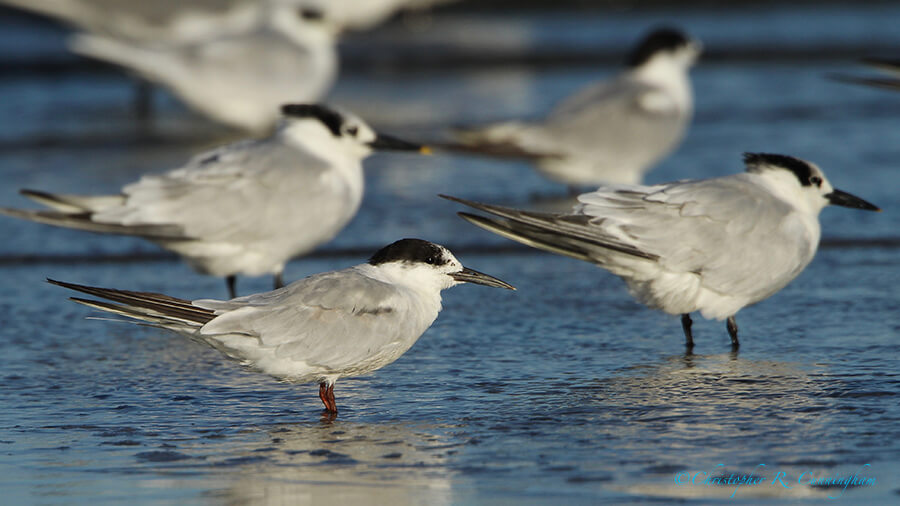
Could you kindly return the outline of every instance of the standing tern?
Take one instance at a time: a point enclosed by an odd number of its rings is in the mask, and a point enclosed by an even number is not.
[[[426,153],[428,148],[376,133],[357,116],[320,105],[289,104],[282,107],[283,121],[276,133],[266,139],[241,141],[195,156],[185,166],[159,175],[148,175],[122,188],[119,195],[83,196],[24,190],[20,193],[50,208],[46,210],[0,209],[0,213],[57,226],[98,232],[142,237],[182,256],[193,268],[201,273],[226,277],[231,297],[235,296],[236,274],[254,276],[274,274],[276,288],[282,286],[281,276],[286,262],[332,239],[355,216],[363,197],[364,181],[361,161],[376,149],[415,150]]]
[[[627,61],[628,69],[614,79],[589,86],[560,103],[545,119],[531,122],[513,121],[456,132],[460,144],[447,146],[451,149],[507,157],[522,157],[534,160],[539,172],[550,179],[572,186],[608,183],[640,183],[645,172],[675,148],[684,136],[693,111],[689,71],[701,51],[701,44],[678,30],[662,27],[647,35],[632,52]]]
[[[98,34],[83,33],[75,35],[70,42],[71,49],[78,54],[116,64],[167,88],[189,106],[216,121],[237,128],[253,132],[268,132],[278,119],[278,105],[291,102],[314,102],[323,98],[334,82],[338,68],[335,40],[337,28],[315,10],[299,9],[288,2],[264,3],[260,20],[253,29],[223,34],[191,43],[136,42]]]
[[[687,348],[693,347],[690,312],[699,311],[706,318],[727,319],[727,329],[735,350],[739,345],[735,314],[742,308],[770,297],[792,281],[813,259],[820,237],[819,211],[829,204],[874,211],[881,210],[864,200],[832,187],[817,165],[797,158],[777,154],[745,153],[746,172],[718,178],[681,181],[651,186],[613,184],[579,196],[572,214],[553,214],[524,211],[442,196],[496,216],[500,219],[460,213],[461,217],[486,230],[533,247],[591,262],[621,277],[638,302],[673,315],[681,315]]]
[[[317,274],[290,284],[284,288],[225,301],[205,299],[190,301],[159,294],[92,287],[51,280],[51,283],[112,301],[107,302],[77,298],[71,300],[96,308],[174,331],[213,348],[255,370],[291,382],[319,382],[319,397],[328,412],[337,413],[333,390],[335,382],[341,377],[367,374],[393,362],[409,349],[432,324],[441,309],[441,290],[466,282],[515,290],[512,286],[496,278],[465,267],[445,247],[418,239],[403,239],[380,249],[365,263],[342,270]]]

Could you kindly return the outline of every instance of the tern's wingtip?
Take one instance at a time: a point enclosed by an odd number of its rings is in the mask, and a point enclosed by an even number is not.
[[[445,194],[438,194],[439,197],[447,200],[455,202],[464,204],[465,205],[470,205],[470,201],[468,201],[464,199]]]

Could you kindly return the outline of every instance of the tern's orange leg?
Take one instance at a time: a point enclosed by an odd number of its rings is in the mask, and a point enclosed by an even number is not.
[[[325,409],[331,413],[337,413],[337,409],[333,391],[334,387],[333,383],[329,385],[325,382],[321,382],[319,386],[319,396],[325,407]]]

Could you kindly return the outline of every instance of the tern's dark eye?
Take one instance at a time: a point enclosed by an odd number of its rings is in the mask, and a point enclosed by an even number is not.
[[[311,8],[307,8],[305,7],[298,10],[298,15],[303,19],[310,21],[321,21],[324,17],[322,12],[318,10]]]
[[[350,126],[345,129],[345,132],[351,136],[355,137],[358,133],[358,127],[354,126]]]
[[[818,187],[821,187],[822,182],[823,182],[821,178],[817,176],[814,176],[809,179],[810,183]]]
[[[435,260],[434,257],[430,256],[425,259],[425,263],[428,264],[433,265],[435,264]]]

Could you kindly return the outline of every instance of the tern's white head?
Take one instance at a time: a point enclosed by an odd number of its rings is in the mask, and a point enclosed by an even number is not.
[[[393,282],[418,290],[439,291],[466,282],[515,290],[513,286],[489,275],[464,267],[447,248],[430,242],[418,239],[402,239],[382,248],[371,257],[368,264],[377,268],[380,273]]]
[[[786,155],[763,153],[744,153],[744,160],[747,172],[760,175],[775,194],[796,208],[805,210],[813,215],[817,215],[825,206],[830,204],[865,210],[880,211],[878,207],[858,197],[834,188],[816,164]]]
[[[351,158],[361,160],[376,150],[418,151],[424,154],[431,152],[427,147],[377,133],[356,115],[319,104],[287,104],[282,106],[283,121],[280,130],[287,140],[303,146],[307,150],[317,153],[324,159],[331,159],[342,154]]]
[[[702,51],[702,45],[699,40],[690,37],[677,29],[669,28],[658,28],[646,35],[630,53],[626,62],[627,66],[633,69],[644,68],[650,68],[660,66],[674,66],[680,69],[685,70],[694,64]]]

